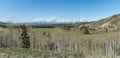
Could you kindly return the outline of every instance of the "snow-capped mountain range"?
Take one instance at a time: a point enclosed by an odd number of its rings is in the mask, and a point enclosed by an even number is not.
[[[30,23],[39,24],[55,24],[68,23],[72,23],[85,22],[85,20],[81,19],[74,19],[76,20],[70,19],[57,19],[54,17],[52,17],[47,19],[45,18],[41,18],[35,19]]]

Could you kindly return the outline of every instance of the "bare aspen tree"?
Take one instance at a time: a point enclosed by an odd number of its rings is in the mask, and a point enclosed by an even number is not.
[[[9,21],[7,25],[8,29],[9,28],[10,33],[10,37],[9,40],[10,38],[9,46],[12,47],[13,47],[13,26],[12,21]]]
[[[0,36],[0,47],[2,47],[2,43],[3,39],[2,41],[2,36]]]

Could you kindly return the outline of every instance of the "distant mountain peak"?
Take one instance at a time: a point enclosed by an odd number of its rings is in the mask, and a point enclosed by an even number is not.
[[[38,18],[32,21],[35,23],[35,22],[38,23],[72,23],[81,22],[85,22],[85,20],[81,19],[58,19],[54,17],[52,17],[47,19],[45,18]]]

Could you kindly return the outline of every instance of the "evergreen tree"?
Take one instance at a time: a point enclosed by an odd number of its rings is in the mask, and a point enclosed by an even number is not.
[[[81,32],[82,30],[84,34],[90,34],[89,28],[86,26],[84,26],[80,28]]]
[[[89,28],[87,27],[85,27],[84,35],[85,34],[90,34]]]
[[[105,32],[108,33],[108,28],[105,28]]]
[[[22,31],[21,36],[21,47],[24,48],[30,48],[30,38],[29,40],[30,36],[28,34],[27,28],[25,24],[24,23],[21,27]]]

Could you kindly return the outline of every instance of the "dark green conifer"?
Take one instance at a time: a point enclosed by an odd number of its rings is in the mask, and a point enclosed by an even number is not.
[[[30,36],[28,34],[27,28],[25,24],[24,23],[21,27],[22,31],[21,36],[21,47],[24,48],[30,48],[30,38],[29,40]]]
[[[79,29],[85,34],[91,34],[88,27],[86,26],[84,26]]]
[[[87,27],[85,27],[84,35],[85,34],[90,34],[89,28]]]

